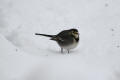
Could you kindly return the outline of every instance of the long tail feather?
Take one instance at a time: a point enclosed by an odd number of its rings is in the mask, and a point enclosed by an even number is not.
[[[35,35],[39,35],[49,37],[54,37],[56,35],[49,35],[45,34],[35,33]]]

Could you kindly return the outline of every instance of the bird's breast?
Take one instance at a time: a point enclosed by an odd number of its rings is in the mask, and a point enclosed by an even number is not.
[[[61,46],[62,48],[67,49],[73,49],[77,47],[78,43],[75,39],[72,41],[74,42],[68,45]]]

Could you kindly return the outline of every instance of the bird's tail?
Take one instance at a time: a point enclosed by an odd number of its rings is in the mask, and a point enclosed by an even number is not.
[[[49,35],[45,34],[35,33],[35,35],[39,35],[48,37],[52,37],[51,38],[55,36],[56,35]]]

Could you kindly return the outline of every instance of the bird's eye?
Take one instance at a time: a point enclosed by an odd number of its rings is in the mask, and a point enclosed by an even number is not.
[[[72,34],[75,34],[74,30],[73,32],[72,30]]]

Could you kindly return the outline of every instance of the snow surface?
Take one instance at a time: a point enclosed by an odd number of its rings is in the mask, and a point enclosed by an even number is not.
[[[64,0],[0,0],[0,57],[0,80],[120,80],[120,4],[120,0]],[[70,54],[66,54],[66,52],[63,54],[60,53],[60,49],[56,42],[52,41],[47,38],[33,35],[37,32],[39,33],[56,34],[62,30],[70,28],[77,28],[80,33],[80,42],[78,47],[70,52]]]

